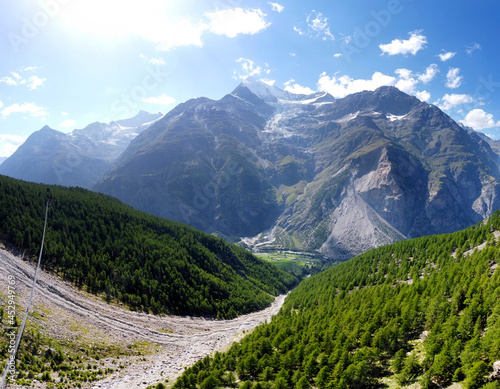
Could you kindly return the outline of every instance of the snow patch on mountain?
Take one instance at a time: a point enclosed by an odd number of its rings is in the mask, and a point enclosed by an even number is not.
[[[405,115],[399,115],[387,114],[386,116],[388,120],[392,122],[392,121],[396,121],[404,119],[407,116]]]
[[[254,106],[256,105],[240,97],[235,94],[230,94],[230,96],[231,96],[250,105],[253,106]]]
[[[346,123],[357,118],[360,112],[361,111],[356,111],[358,112],[350,113],[337,120],[336,121],[336,122],[341,123]]]

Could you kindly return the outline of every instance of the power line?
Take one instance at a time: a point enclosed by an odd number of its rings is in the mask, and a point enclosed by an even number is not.
[[[14,361],[15,364],[15,358],[25,327],[29,314],[33,298],[37,280],[40,267],[43,250],[46,231],[48,216],[48,209],[50,202],[50,198],[46,201],[45,217],[44,226],[41,246],[38,260],[37,267],[35,273],[32,287],[30,296],[23,321],[18,334],[16,341],[14,350],[9,357],[9,361]],[[0,384],[0,388],[5,388],[7,384],[6,378],[8,373],[10,369],[10,364],[8,362],[4,370]]]

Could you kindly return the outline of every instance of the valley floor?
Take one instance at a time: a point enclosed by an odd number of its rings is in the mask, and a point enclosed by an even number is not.
[[[226,347],[262,322],[269,319],[280,310],[286,295],[279,296],[269,308],[228,321],[220,321],[191,317],[157,316],[129,311],[119,306],[107,304],[97,297],[78,290],[59,278],[44,272],[40,272],[33,304],[34,311],[33,318],[41,332],[50,338],[80,344],[82,348],[91,348],[97,344],[116,345],[123,348],[139,344],[144,345],[142,355],[136,356],[118,357],[121,368],[103,380],[90,383],[82,383],[84,388],[118,389],[123,388],[144,388],[150,385],[167,379],[171,381],[187,367],[206,355]],[[17,313],[20,318],[24,313],[34,274],[34,266],[0,248],[0,280],[1,294],[5,295],[8,277],[14,277],[17,303],[21,308]],[[103,367],[108,367],[114,357],[100,360]],[[40,382],[31,387],[45,388],[46,384]]]

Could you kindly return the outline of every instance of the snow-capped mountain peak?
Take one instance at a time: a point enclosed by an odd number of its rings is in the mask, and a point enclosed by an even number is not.
[[[252,93],[260,98],[267,103],[274,103],[290,101],[294,101],[309,100],[313,98],[316,93],[308,95],[291,93],[292,92],[285,91],[273,85],[269,85],[251,76],[242,81],[241,85],[249,89]]]
[[[82,129],[76,129],[69,134],[74,139],[85,137],[94,142],[100,142],[114,144],[123,140],[127,143],[145,129],[161,118],[163,114],[159,112],[156,114],[152,114],[144,111],[140,111],[137,115],[131,118],[114,121],[107,123],[95,122]]]
[[[164,115],[160,112],[156,113],[151,113],[141,110],[140,110],[137,115],[131,118],[118,120],[114,121],[118,124],[123,127],[138,127],[143,125],[147,123],[154,122]]]
[[[94,122],[82,129],[76,129],[67,134],[44,126],[41,130],[34,132],[18,150],[1,164],[0,170],[1,174],[29,181],[72,186],[80,186],[90,189],[104,174],[135,137],[162,117],[163,113],[152,114],[141,110],[136,116],[107,123]]]

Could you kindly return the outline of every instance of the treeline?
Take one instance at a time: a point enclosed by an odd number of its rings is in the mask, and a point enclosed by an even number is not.
[[[220,239],[200,232],[188,226],[136,211],[113,198],[78,188],[68,188],[29,183],[0,176],[0,237],[6,242],[25,251],[27,255],[35,257],[39,251],[42,234],[46,199],[50,196],[49,220],[42,263],[44,268],[57,273],[80,288],[84,288],[92,293],[105,295],[108,300],[117,299],[133,309],[158,313],[201,315],[210,315],[219,318],[230,318],[266,307],[273,301],[273,296],[285,292],[298,281],[295,277],[255,257],[238,246],[228,244]]]
[[[262,325],[225,353],[207,357],[186,370],[176,383],[175,388],[211,388],[226,387],[283,389],[288,388],[365,388],[397,385],[403,386],[418,382],[422,388],[443,387],[453,382],[460,382],[467,388],[500,388],[499,381],[487,383],[493,362],[500,359],[500,272],[497,268],[500,259],[500,245],[496,243],[494,232],[500,230],[500,213],[496,212],[487,222],[457,233],[419,238],[375,249],[303,281],[287,298],[279,314],[268,324]],[[484,243],[486,247],[476,248]]]

